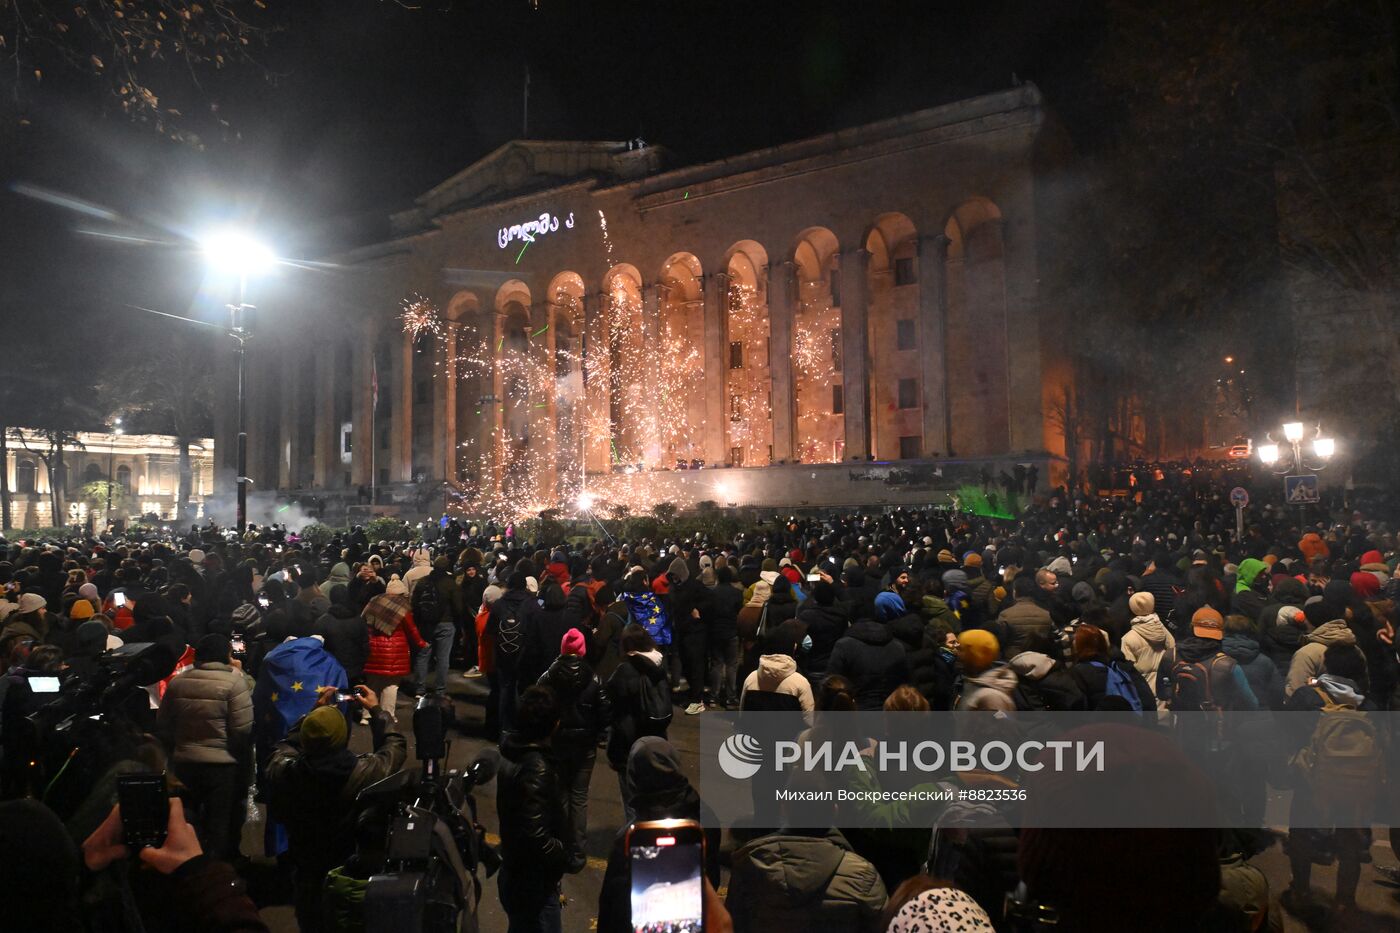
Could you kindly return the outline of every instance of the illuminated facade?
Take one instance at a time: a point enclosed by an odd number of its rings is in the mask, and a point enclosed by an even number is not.
[[[1048,135],[1037,89],[1022,87],[702,165],[666,171],[666,151],[640,143],[518,141],[506,144],[393,216],[391,239],[335,258],[341,269],[290,298],[281,320],[306,322],[313,341],[258,342],[250,356],[250,468],[256,487],[363,503],[370,497],[434,510],[446,500],[506,513],[573,501],[583,489],[637,507],[656,501],[785,504],[872,499],[864,479],[922,470],[930,489],[954,473],[1036,462],[1045,481],[1058,446],[1045,417],[1060,356],[1054,317],[1038,294],[1039,178]],[[215,421],[221,451],[233,451],[232,406]],[[231,462],[220,463],[221,490],[231,489]]]

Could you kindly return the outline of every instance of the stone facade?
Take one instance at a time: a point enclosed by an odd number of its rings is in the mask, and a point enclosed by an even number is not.
[[[700,481],[695,468],[734,470],[736,484],[766,504],[796,504],[812,497],[793,480],[887,470],[890,463],[987,467],[1039,461],[1043,481],[1063,449],[1046,415],[1061,357],[1056,312],[1038,298],[1042,189],[1047,133],[1040,93],[1029,85],[704,165],[665,171],[665,150],[635,141],[618,143],[512,141],[392,216],[392,239],[334,258],[335,272],[267,302],[278,321],[307,332],[307,339],[258,340],[249,352],[249,473],[257,489],[367,503],[371,486],[379,500],[433,507],[444,500],[503,514],[571,502],[584,490],[686,503],[725,497],[678,493]],[[233,406],[216,415],[220,491],[232,489]],[[404,307],[411,305],[424,331],[405,328]],[[771,469],[774,480],[738,480]]]

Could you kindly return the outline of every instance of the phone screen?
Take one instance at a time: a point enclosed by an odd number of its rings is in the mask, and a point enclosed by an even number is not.
[[[164,844],[169,818],[169,807],[165,775],[157,773],[122,774],[118,778],[118,798],[126,845],[135,849],[148,846],[157,848]]]
[[[118,608],[124,607],[126,604],[126,595],[122,592],[118,592],[113,595],[113,605]]]
[[[818,582],[822,579],[820,573],[812,573],[807,575],[808,582]]]
[[[270,604],[269,598],[265,596],[259,596],[258,601],[259,605],[264,609],[269,608]]]
[[[639,823],[628,836],[629,859],[631,871],[631,927],[635,933],[699,933],[703,930],[704,896],[702,871],[704,859],[703,833],[697,824],[686,821],[662,821],[681,823],[679,827],[652,830]]]
[[[53,676],[32,676],[28,678],[28,685],[33,693],[57,693],[60,689],[60,678]]]

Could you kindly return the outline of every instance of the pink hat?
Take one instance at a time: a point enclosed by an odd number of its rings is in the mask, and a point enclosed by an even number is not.
[[[561,654],[584,656],[586,652],[586,642],[583,634],[578,628],[571,628],[564,635],[561,642]]]

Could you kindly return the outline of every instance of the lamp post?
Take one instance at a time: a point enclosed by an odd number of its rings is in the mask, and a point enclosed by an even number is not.
[[[1336,451],[1335,439],[1323,436],[1320,424],[1315,426],[1312,439],[1305,442],[1306,427],[1302,422],[1289,422],[1282,425],[1284,443],[1280,444],[1270,432],[1266,434],[1269,443],[1259,445],[1257,449],[1261,462],[1272,472],[1279,476],[1301,475],[1305,472],[1316,473],[1326,469]],[[1299,501],[1300,525],[1303,519],[1305,501]]]
[[[246,344],[251,335],[247,320],[246,312],[254,308],[245,301],[248,276],[266,270],[276,261],[273,253],[265,246],[243,233],[227,230],[212,234],[202,241],[203,251],[210,265],[220,271],[237,275],[238,281],[237,303],[227,306],[230,314],[229,335],[237,340],[237,497],[236,528],[240,536],[247,528],[247,451],[245,382]]]
[[[113,431],[109,441],[109,467],[108,471],[105,524],[111,526],[111,515],[113,504],[113,486],[115,481],[114,468],[114,458],[116,438],[122,434],[122,419],[118,416],[114,421]]]

